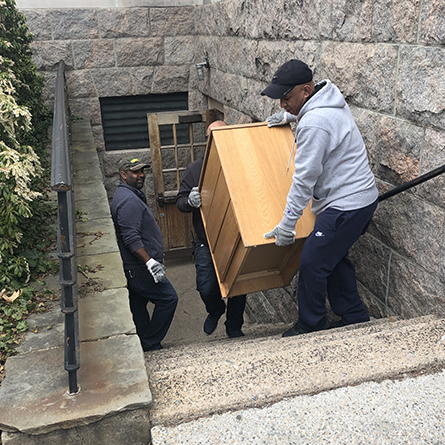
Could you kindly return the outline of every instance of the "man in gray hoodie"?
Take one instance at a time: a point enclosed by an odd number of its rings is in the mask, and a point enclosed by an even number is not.
[[[286,337],[335,327],[326,317],[326,291],[332,310],[342,319],[335,326],[369,321],[369,315],[358,294],[354,267],[348,257],[348,250],[367,229],[377,206],[378,194],[374,176],[370,169],[365,145],[348,106],[340,90],[327,79],[315,85],[312,79],[312,72],[304,62],[292,59],[281,66],[274,75],[270,84],[261,94],[280,101],[280,106],[285,110],[268,117],[268,126],[281,125],[298,121],[296,132],[297,151],[295,157],[295,170],[284,213],[280,222],[271,232],[264,234],[265,238],[275,238],[275,243],[279,246],[291,245],[295,240],[295,225],[310,200],[311,210],[317,216],[314,229],[305,242],[301,256],[298,286],[299,319],[294,326],[282,335]]]

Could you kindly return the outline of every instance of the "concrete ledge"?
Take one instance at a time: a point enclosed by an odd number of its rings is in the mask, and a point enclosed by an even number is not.
[[[11,432],[22,432],[28,434],[44,434],[61,428],[66,429],[96,422],[106,417],[120,412],[142,408],[148,408],[152,400],[144,364],[144,357],[138,338],[133,335],[116,337],[94,342],[84,342],[80,344],[81,367],[78,372],[78,383],[81,389],[77,395],[68,395],[68,378],[63,361],[64,353],[62,348],[56,348],[43,351],[39,350],[9,358],[6,363],[6,377],[0,389],[0,430]]]
[[[148,353],[146,362],[154,403],[152,409],[152,425],[176,424],[215,413],[261,406],[291,397],[316,393],[373,380],[391,377],[445,363],[445,320],[432,317],[424,317],[417,319],[388,322],[384,320],[287,338],[273,337],[251,339],[245,338],[238,341],[224,341],[184,346],[181,350],[169,349]]]
[[[81,341],[88,341],[120,334],[135,334],[135,328],[129,307],[127,288],[121,289],[112,289],[104,291],[99,294],[90,295],[79,301],[79,335]],[[137,348],[143,351],[138,339]]]
[[[127,291],[124,287],[120,289],[110,289],[102,292],[89,295],[79,300],[79,335],[80,341],[90,341],[122,334],[135,334],[135,329],[129,308]],[[48,312],[31,316],[27,321],[32,330],[26,333],[25,340],[16,350],[21,353],[60,347],[64,345],[64,316],[58,307]],[[139,343],[138,348],[142,350]]]

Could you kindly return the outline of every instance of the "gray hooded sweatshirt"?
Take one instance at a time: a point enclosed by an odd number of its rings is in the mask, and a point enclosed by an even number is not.
[[[316,215],[329,208],[333,208],[344,211],[360,209],[373,203],[379,197],[374,176],[369,166],[365,145],[349,108],[339,89],[327,79],[319,84],[327,83],[305,103],[297,117],[298,123],[296,132],[297,150],[295,157],[295,170],[283,217],[279,225],[286,230],[294,230],[297,221],[311,198],[311,211]]]

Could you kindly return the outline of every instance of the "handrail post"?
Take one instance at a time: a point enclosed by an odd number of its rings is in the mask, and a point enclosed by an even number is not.
[[[60,60],[56,83],[53,125],[52,152],[51,181],[51,188],[58,193],[58,238],[57,249],[59,260],[61,292],[61,310],[65,316],[64,367],[68,372],[69,386],[69,393],[74,394],[79,391],[77,380],[77,371],[80,366],[78,309],[77,266],[76,234],[75,227],[75,208],[74,193],[72,187],[72,176],[68,121],[68,109],[65,91],[65,80],[64,76],[65,62]]]

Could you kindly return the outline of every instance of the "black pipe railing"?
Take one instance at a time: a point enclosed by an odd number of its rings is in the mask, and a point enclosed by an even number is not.
[[[433,178],[445,172],[445,165],[437,168],[404,184],[389,191],[383,194],[378,197],[379,202],[391,197],[402,192],[420,184]]]
[[[80,366],[78,314],[77,261],[75,221],[75,203],[72,182],[71,153],[69,135],[69,112],[65,89],[65,64],[62,59],[59,64],[56,82],[53,123],[52,144],[51,187],[58,195],[58,234],[57,251],[59,259],[61,294],[61,311],[65,316],[64,367],[69,377],[69,393],[74,394],[78,392],[77,377],[77,371]]]

